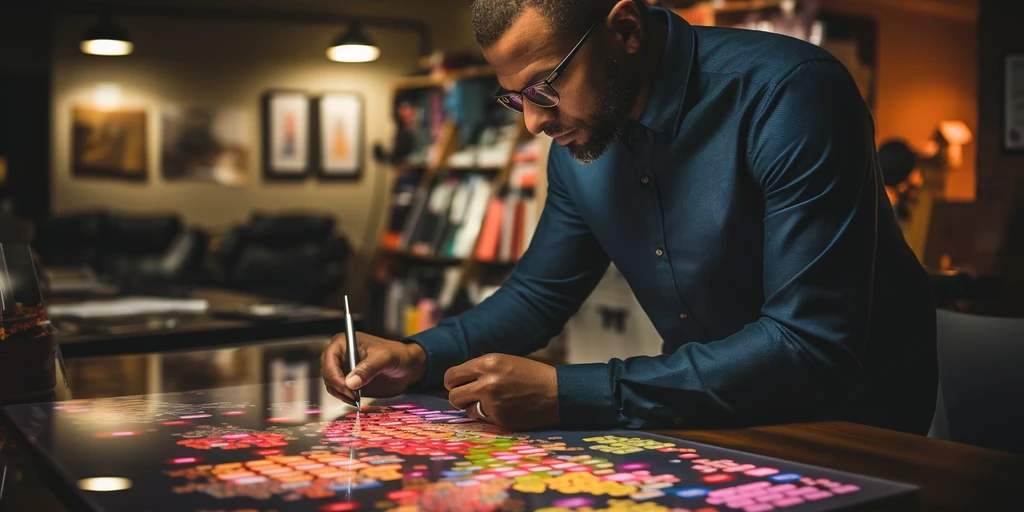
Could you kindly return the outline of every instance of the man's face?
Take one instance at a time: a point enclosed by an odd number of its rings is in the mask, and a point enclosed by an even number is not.
[[[617,58],[612,55],[602,20],[552,86],[560,96],[557,107],[544,108],[524,100],[524,114],[527,127],[534,135],[543,132],[554,138],[556,143],[566,146],[573,158],[584,164],[594,161],[606,151],[624,125],[636,100],[639,80],[627,78],[621,55]],[[482,49],[484,56],[496,71],[499,82],[504,89],[517,92],[546,78],[570,51],[584,34],[555,33],[536,9],[527,8],[500,39],[492,45]]]

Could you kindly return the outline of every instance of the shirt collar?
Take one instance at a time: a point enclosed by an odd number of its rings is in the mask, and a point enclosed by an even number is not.
[[[690,74],[694,59],[694,34],[691,25],[668,9],[653,6],[649,8],[654,16],[667,25],[667,38],[662,62],[643,111],[638,121],[642,125],[667,138],[674,137],[678,127]]]

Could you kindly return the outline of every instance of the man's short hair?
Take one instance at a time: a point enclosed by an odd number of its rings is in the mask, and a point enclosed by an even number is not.
[[[495,43],[510,27],[527,7],[535,8],[547,22],[555,33],[566,32],[574,36],[581,35],[594,22],[607,14],[615,0],[475,0],[472,6],[471,20],[476,41],[482,47],[487,47]]]

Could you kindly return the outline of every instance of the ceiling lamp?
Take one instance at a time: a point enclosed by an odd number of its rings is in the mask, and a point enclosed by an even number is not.
[[[380,49],[363,33],[359,24],[353,24],[350,30],[346,33],[341,34],[331,45],[327,51],[327,55],[330,60],[340,62],[354,63],[375,61],[380,56]]]
[[[109,15],[102,15],[99,19],[85,34],[80,44],[80,50],[86,54],[108,56],[121,56],[130,54],[133,50],[133,44],[125,31],[113,23]]]

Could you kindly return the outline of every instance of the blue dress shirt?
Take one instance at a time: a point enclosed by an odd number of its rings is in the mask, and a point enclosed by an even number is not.
[[[643,113],[600,159],[587,166],[575,162],[564,148],[553,146],[548,163],[548,196],[530,247],[499,291],[473,309],[405,340],[421,344],[427,355],[429,368],[423,386],[440,385],[447,368],[488,353],[527,354],[546,345],[576,311],[614,261],[663,339],[663,355],[556,367],[562,427],[602,428],[712,427],[807,420],[842,419],[911,432],[926,433],[934,411],[936,382],[935,311],[929,279],[897,226],[880,179],[871,115],[847,69],[826,51],[794,38],[749,30],[691,26],[669,10],[653,8],[655,19],[668,25],[667,48]]]

